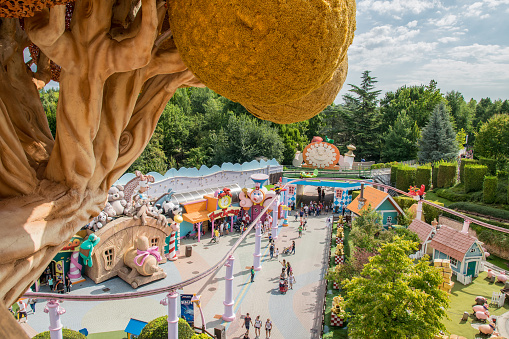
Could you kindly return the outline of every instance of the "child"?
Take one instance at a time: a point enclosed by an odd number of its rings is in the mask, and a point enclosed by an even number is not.
[[[290,289],[293,289],[293,285],[296,281],[292,271],[290,271],[290,274],[288,278],[289,285]]]
[[[276,260],[280,259],[279,258],[279,252],[278,248],[276,248],[275,255]]]
[[[302,224],[300,227],[299,225],[298,232],[299,235],[298,236],[300,239],[302,236],[302,227],[303,229]]]

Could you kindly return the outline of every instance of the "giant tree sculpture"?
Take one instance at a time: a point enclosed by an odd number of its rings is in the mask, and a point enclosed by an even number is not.
[[[76,231],[102,210],[109,188],[141,153],[149,140],[165,105],[179,87],[207,85],[219,93],[252,107],[255,115],[278,122],[290,122],[306,119],[319,112],[334,99],[346,76],[346,51],[352,40],[355,27],[355,1],[349,0],[227,1],[198,0],[191,3],[183,0],[93,0],[62,1],[58,0],[0,0],[0,198],[0,300],[7,306],[23,293],[42,272],[52,258]],[[51,134],[37,91],[52,79],[59,81],[60,92],[57,113],[57,131],[55,140]],[[242,59],[227,57],[238,48],[246,56]],[[259,57],[271,58],[266,73]],[[299,100],[312,106],[305,116]],[[253,96],[242,96],[242,86],[249,89]],[[210,19],[220,14],[224,16],[219,20]],[[28,68],[33,62],[37,65],[36,70]],[[33,60],[27,62],[28,49]],[[266,97],[262,90],[269,85]]]

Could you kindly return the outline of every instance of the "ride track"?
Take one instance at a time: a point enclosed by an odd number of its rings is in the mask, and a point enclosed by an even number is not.
[[[246,237],[256,224],[272,205],[272,203],[264,208],[261,212],[251,223],[246,230],[225,255],[221,260],[204,272],[189,279],[165,287],[144,291],[138,291],[125,293],[111,294],[102,296],[82,295],[64,295],[56,293],[26,292],[23,296],[26,297],[54,300],[85,301],[100,301],[130,299],[137,298],[172,292],[198,281],[206,277],[215,272],[224,265],[229,258]],[[473,222],[478,225],[498,231],[509,234],[509,229],[496,226],[477,220],[450,209],[432,203],[423,199],[422,202],[439,209],[459,217],[466,221]],[[364,183],[389,189],[401,194],[414,198],[415,196],[388,185],[373,182],[365,180],[338,178],[327,178],[322,181],[340,181]],[[309,180],[303,179],[295,179],[287,183],[284,188],[289,184],[306,182]],[[309,182],[316,183],[316,179]]]

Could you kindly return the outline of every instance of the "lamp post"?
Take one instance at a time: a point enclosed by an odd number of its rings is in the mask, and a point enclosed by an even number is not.
[[[172,291],[166,295],[168,296],[159,303],[165,306],[168,306],[168,320],[167,318],[168,326],[168,339],[178,339],[178,320],[179,322],[178,315],[177,302],[178,294],[174,291]]]
[[[224,314],[222,315],[222,319],[229,322],[234,321],[236,317],[233,310],[234,303],[233,296],[233,272],[234,258],[231,254],[228,261],[225,265],[226,266],[225,285],[225,299],[223,303],[224,305]]]
[[[49,314],[50,320],[50,324],[49,328],[50,334],[51,339],[63,339],[62,329],[62,325],[60,320],[60,316],[66,312],[64,308],[59,307],[59,301],[52,299],[47,302],[44,312]]]
[[[261,221],[258,221],[255,228],[256,229],[255,242],[255,251],[253,255],[254,257],[254,263],[253,261],[254,270],[257,271],[261,270],[261,236]]]

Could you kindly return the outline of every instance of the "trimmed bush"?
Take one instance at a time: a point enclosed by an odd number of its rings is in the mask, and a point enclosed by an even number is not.
[[[464,211],[478,213],[484,215],[502,219],[509,220],[509,211],[502,209],[466,202],[458,202],[452,204],[448,206],[448,208],[458,210],[462,210]]]
[[[483,188],[483,198],[484,202],[490,204],[495,202],[496,192],[497,187],[498,183],[498,178],[495,176],[486,176],[484,177]]]
[[[76,331],[69,329],[63,328],[62,331],[63,339],[85,339],[88,338],[84,335]],[[33,339],[50,339],[50,331],[48,331],[40,333],[33,337]]]
[[[423,183],[425,186],[426,190],[429,190],[431,183],[431,179],[432,175],[431,170],[431,165],[424,165],[418,167],[416,173],[415,185],[419,188]]]
[[[406,166],[402,166],[397,169],[396,186],[397,189],[407,192],[409,190],[410,186],[414,186],[415,184],[416,168],[414,167]]]
[[[393,198],[398,205],[399,205],[402,210],[405,210],[412,206],[417,201],[412,198],[404,196],[399,196],[397,197],[393,197]]]
[[[481,159],[480,157],[480,164],[484,165],[488,167],[488,174],[491,176],[495,176],[497,172],[497,160],[495,159],[486,158],[482,157]]]
[[[352,201],[358,196],[360,195],[360,190],[356,190],[358,191],[352,191]]]
[[[397,178],[397,171],[400,166],[399,164],[394,164],[392,165],[391,166],[391,185],[394,186],[395,186]]]
[[[193,335],[191,339],[207,339],[211,338],[210,336],[205,333],[199,333],[201,334],[197,334]]]
[[[437,180],[437,187],[440,188],[446,188],[451,187],[455,184],[456,176],[456,166],[458,166],[454,163],[441,163],[439,166]]]
[[[449,189],[439,189],[434,191],[435,194],[440,197],[448,200],[454,202],[467,201],[471,201],[471,195],[470,195],[463,193],[458,193],[453,191]]]
[[[425,219],[425,222],[429,224],[435,219],[438,221],[438,218],[442,211],[439,209],[435,207],[429,205],[425,203],[422,203],[423,211]],[[444,204],[440,202],[436,201],[429,201],[433,203],[440,206],[444,206]]]
[[[464,169],[465,165],[470,164],[478,164],[478,162],[477,160],[469,159],[461,159],[460,164],[460,182],[463,183],[464,183]]]
[[[437,185],[438,174],[439,166],[438,165],[434,165],[432,168],[432,185],[433,189],[437,189],[438,183]]]
[[[167,316],[162,316],[151,321],[146,325],[140,334],[138,338],[141,339],[168,339],[168,327]],[[191,339],[195,334],[193,330],[187,322],[183,319],[179,317],[178,328],[178,339]]]
[[[488,169],[487,167],[483,165],[469,164],[464,167],[464,185],[465,193],[473,192],[482,190],[483,181]]]

